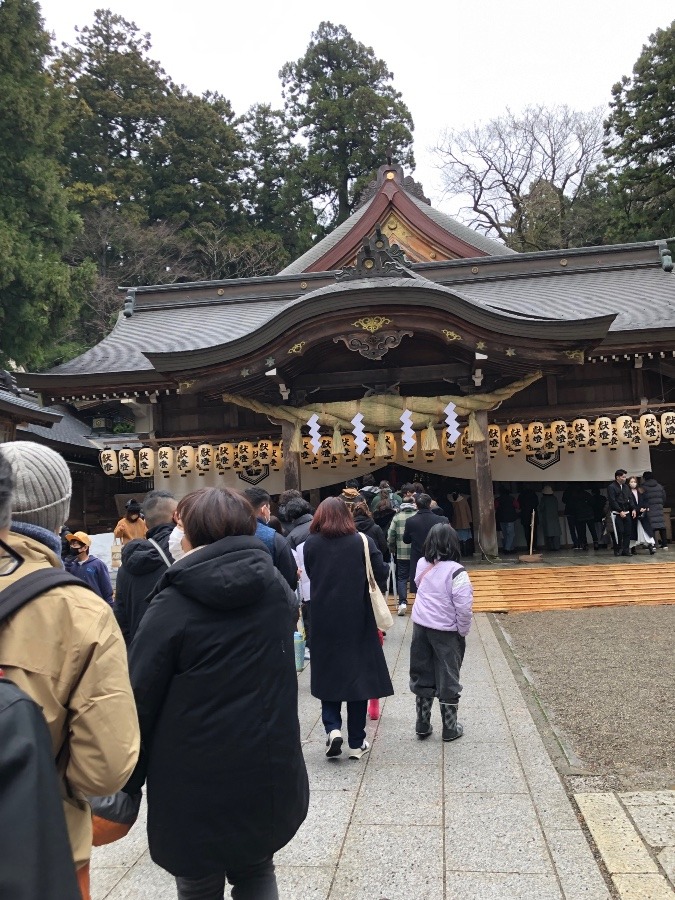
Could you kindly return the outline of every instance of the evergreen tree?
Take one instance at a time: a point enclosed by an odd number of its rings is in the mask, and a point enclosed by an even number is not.
[[[59,97],[45,68],[45,60],[50,52],[49,38],[43,27],[37,3],[32,0],[5,0],[0,5],[0,124],[3,136],[0,157],[0,364],[6,365],[11,361],[33,368],[42,366],[47,358],[46,347],[54,344],[71,318],[77,314],[79,292],[86,285],[88,271],[76,273],[61,259],[80,226],[79,217],[69,210],[61,182],[63,172],[59,161],[64,125]]]
[[[285,107],[293,122],[294,131],[306,141],[307,155],[301,170],[303,180],[312,197],[324,201],[329,225],[336,226],[350,215],[359,192],[368,182],[374,171],[385,162],[389,146],[399,163],[413,167],[412,138],[413,122],[410,112],[391,83],[393,75],[382,60],[376,58],[373,49],[356,41],[345,27],[323,21],[313,35],[305,55],[296,61],[285,64],[280,73]]]
[[[658,29],[650,38],[633,68],[632,78],[625,77],[612,88],[611,112],[605,124],[607,140],[606,155],[612,167],[610,189],[615,200],[614,234],[617,239],[629,240],[673,237],[675,231],[675,20],[667,29]]]
[[[290,130],[282,112],[273,110],[269,104],[258,104],[251,107],[240,123],[245,145],[245,168],[243,174],[243,193],[252,224],[257,227],[280,236],[291,257],[296,258],[311,246],[316,230],[316,218],[311,201],[304,196],[301,173],[305,155],[301,146],[292,142]]]

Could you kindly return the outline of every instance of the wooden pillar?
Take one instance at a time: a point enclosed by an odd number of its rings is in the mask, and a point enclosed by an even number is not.
[[[476,476],[476,493],[478,504],[478,511],[474,510],[474,521],[478,521],[480,548],[487,556],[496,556],[498,552],[493,490],[488,444],[486,440],[474,444],[474,456]],[[487,411],[479,411],[475,413],[477,423],[483,433],[487,438],[488,420]]]
[[[295,427],[293,423],[282,420],[281,425],[282,430],[283,452],[284,489],[288,490],[292,489],[301,490],[300,469],[300,457],[299,453],[289,451],[293,438]]]

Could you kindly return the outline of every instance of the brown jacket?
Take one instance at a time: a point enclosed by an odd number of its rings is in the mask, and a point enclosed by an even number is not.
[[[42,707],[50,732],[54,757],[59,771],[66,819],[76,867],[82,866],[90,857],[92,836],[90,808],[84,799],[85,795],[106,795],[116,792],[125,784],[135,766],[139,751],[139,728],[135,705],[129,681],[125,644],[110,606],[87,589],[74,586],[62,586],[51,590],[32,600],[0,625],[0,665],[7,677],[30,696]],[[10,533],[9,544],[26,560],[14,574],[2,578],[1,589],[33,571],[49,567],[60,568],[60,561],[45,545],[22,535]]]
[[[114,537],[122,540],[123,545],[134,539],[141,538],[145,538],[148,530],[145,520],[139,517],[134,523],[130,521],[124,516],[116,525],[114,531]]]

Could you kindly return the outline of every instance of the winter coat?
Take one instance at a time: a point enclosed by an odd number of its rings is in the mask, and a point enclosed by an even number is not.
[[[644,499],[649,509],[649,519],[652,529],[665,529],[666,527],[664,508],[667,502],[665,488],[653,478],[642,482],[642,489],[644,493]]]
[[[396,554],[397,560],[410,560],[410,547],[409,543],[404,543],[404,535],[406,523],[409,518],[417,513],[417,508],[415,502],[403,502],[400,509],[395,515],[392,520],[387,535],[388,545],[391,551]]]
[[[559,515],[558,501],[556,496],[552,494],[542,494],[539,504],[539,523],[541,526],[544,537],[561,537],[561,529]]]
[[[500,494],[495,502],[495,508],[496,522],[499,524],[503,522],[508,523],[515,522],[519,516],[519,510],[518,503],[511,494]]]
[[[272,557],[273,563],[286,580],[292,591],[297,588],[297,568],[288,539],[278,533],[263,522],[258,519],[256,529],[256,536],[266,547]]]
[[[133,522],[124,517],[118,521],[114,531],[114,537],[122,540],[123,545],[135,539],[141,539],[147,537],[147,526],[144,519],[139,518]]]
[[[81,562],[75,557],[68,558],[64,563],[65,569],[71,574],[79,578],[86,584],[111,606],[113,605],[113,591],[108,568],[102,560],[89,554],[85,562]]]
[[[470,506],[466,497],[460,494],[455,498],[451,498],[450,502],[452,511],[452,521],[453,527],[457,530],[467,530],[471,528],[472,522],[472,514]]]
[[[404,543],[411,544],[410,561],[410,572],[414,574],[419,560],[423,555],[424,543],[429,532],[434,525],[445,523],[449,525],[447,517],[437,515],[429,509],[420,509],[415,515],[410,517],[405,523],[403,538]]]
[[[146,539],[133,540],[124,546],[121,556],[122,564],[117,574],[115,604],[115,614],[126,642],[130,644],[148,607],[150,596],[160,578],[168,568],[157,549],[150,542],[150,538],[157,542],[167,556],[170,563],[174,563],[169,551],[169,539],[174,527],[173,522],[159,525],[150,530]]]
[[[305,541],[309,535],[309,529],[314,516],[310,512],[302,515],[293,522],[289,531],[286,536],[288,542],[292,551],[295,551],[299,545]]]
[[[2,791],[2,816],[8,827],[3,829],[0,874],[0,897],[15,900],[81,900],[63,810],[49,732],[42,711],[32,699],[7,679],[0,678],[0,783]]]
[[[381,529],[384,535],[387,536],[392,521],[397,512],[393,507],[388,509],[378,510],[373,513],[373,518],[375,522]]]
[[[587,491],[580,488],[573,491],[568,500],[566,508],[566,514],[579,522],[585,522],[594,521],[595,513],[591,494]]]
[[[417,593],[411,616],[414,623],[439,631],[456,631],[464,637],[469,633],[472,617],[473,588],[468,575],[461,563],[449,560],[430,563],[424,558],[419,560],[416,571],[415,578]]]
[[[363,539],[357,533],[329,539],[319,534],[311,534],[304,545],[304,563],[311,582],[311,637],[312,643],[311,692],[317,699],[332,701],[359,701],[392,695],[393,689],[380,643],[367,584]],[[387,572],[380,552],[371,538],[367,538],[373,571],[378,584],[386,576]]]
[[[538,510],[539,500],[538,495],[533,489],[525,488],[519,494],[517,499],[520,510],[520,520],[523,526],[529,528],[531,521],[532,512]]]
[[[398,493],[394,492],[390,489],[385,489],[383,490],[378,490],[377,492],[370,501],[370,510],[374,513],[377,509],[382,499],[387,498],[397,510],[401,506],[402,498]]]
[[[129,681],[124,641],[110,606],[84,586],[60,586],[44,593],[29,602],[5,621],[0,629],[0,665],[7,677],[42,707],[49,728],[52,744],[52,758],[56,759],[70,840],[76,866],[81,867],[89,860],[91,849],[91,814],[84,795],[100,796],[114,793],[125,784],[137,761],[139,749],[138,719]],[[9,543],[26,561],[16,572],[2,578],[0,590],[32,572],[50,567],[61,570],[61,562],[47,546],[33,539],[10,531]]]
[[[149,850],[153,861],[176,876],[197,878],[230,869],[240,869],[276,852],[292,839],[307,813],[309,793],[297,715],[297,680],[288,607],[293,595],[285,580],[279,575],[265,546],[255,536],[230,536],[191,552],[164,573],[129,650],[131,677],[138,709],[143,745],[146,752]]]
[[[354,520],[358,531],[371,537],[382,554],[383,562],[388,563],[390,559],[390,553],[385,536],[381,529],[374,519],[364,515],[357,515]],[[383,592],[386,588],[386,577],[380,587]]]
[[[608,485],[607,492],[610,512],[622,512],[631,513],[636,507],[633,496],[627,483],[619,484],[616,479]]]

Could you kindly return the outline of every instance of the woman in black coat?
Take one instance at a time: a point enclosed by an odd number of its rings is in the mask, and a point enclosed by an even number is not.
[[[384,534],[381,527],[374,521],[374,517],[365,501],[351,505],[351,510],[357,530],[369,537],[373,540],[380,551],[382,555],[384,563],[388,563],[390,558],[390,551]],[[376,579],[379,587],[385,593],[387,586],[388,571],[384,566],[385,574],[384,579]]]
[[[357,531],[349,507],[339,498],[326,498],[318,507],[311,526],[310,535],[304,545],[304,564],[311,583],[312,628],[311,693],[322,701],[322,717],[327,736],[327,758],[339,756],[343,749],[341,706],[346,700],[349,752],[349,758],[359,759],[370,749],[364,735],[368,700],[373,697],[384,697],[394,694],[378,635],[367,583],[364,543]],[[381,553],[371,538],[366,537],[374,575],[378,582],[387,576]]]
[[[272,855],[292,839],[307,814],[309,790],[302,752],[297,711],[297,686],[290,609],[293,594],[276,571],[265,545],[255,537],[256,519],[247,499],[228,489],[207,488],[183,497],[178,508],[185,533],[186,555],[163,575],[131,646],[129,659],[131,678],[138,709],[147,778],[149,848],[152,860],[176,876],[179,899],[204,900],[223,897],[226,876],[239,900],[275,900],[278,896]]]

